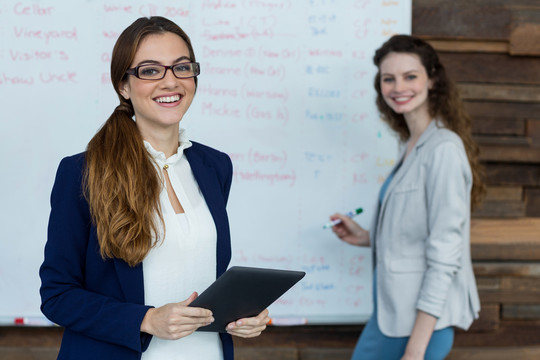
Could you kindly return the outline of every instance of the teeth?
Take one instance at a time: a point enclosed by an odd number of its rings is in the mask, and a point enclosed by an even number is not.
[[[179,95],[174,95],[176,96],[168,96],[164,97],[156,98],[156,102],[161,103],[169,103],[179,101],[180,97]]]
[[[399,102],[408,100],[410,98],[408,97],[398,97],[394,99]]]

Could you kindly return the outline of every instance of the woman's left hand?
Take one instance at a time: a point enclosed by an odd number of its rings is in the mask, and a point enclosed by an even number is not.
[[[269,323],[270,319],[268,316],[269,312],[266,308],[265,310],[255,317],[247,318],[240,319],[234,322],[229,323],[226,327],[227,332],[232,335],[241,337],[246,338],[250,338],[258,336],[266,329],[266,325]]]

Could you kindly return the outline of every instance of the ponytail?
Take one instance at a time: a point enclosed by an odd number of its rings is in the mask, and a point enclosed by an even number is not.
[[[86,169],[84,176],[84,185],[85,195],[88,201],[93,222],[96,226],[102,259],[120,258],[133,267],[140,263],[159,239],[159,221],[163,222],[159,199],[161,180],[144,146],[142,137],[132,117],[134,113],[130,101],[123,99],[103,126],[90,141],[87,148]]]

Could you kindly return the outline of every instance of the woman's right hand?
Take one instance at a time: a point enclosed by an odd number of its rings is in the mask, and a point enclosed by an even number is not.
[[[158,308],[152,308],[148,310],[141,324],[141,331],[158,337],[163,339],[174,340],[190,335],[200,327],[208,325],[214,321],[211,311],[207,309],[188,306],[198,295],[195,291],[189,298],[181,302],[167,304]]]
[[[356,222],[347,216],[337,213],[330,216],[330,220],[334,220],[338,219],[342,222],[332,227],[333,232],[342,240],[352,245],[361,246],[370,246],[369,232],[356,223]]]

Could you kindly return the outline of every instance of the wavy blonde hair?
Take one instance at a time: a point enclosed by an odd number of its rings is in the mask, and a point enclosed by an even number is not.
[[[428,75],[429,79],[433,81],[433,87],[429,90],[428,97],[430,117],[438,117],[446,127],[456,133],[461,139],[464,145],[472,172],[473,180],[471,195],[471,208],[476,208],[483,200],[486,190],[484,179],[484,169],[479,162],[478,158],[479,152],[479,147],[473,139],[471,129],[471,119],[464,109],[457,87],[447,75],[444,67],[434,49],[426,42],[416,37],[407,35],[394,35],[377,50],[373,59],[376,66],[380,69],[381,62],[390,52],[414,54],[418,55]],[[379,70],[375,76],[374,85],[377,92],[376,103],[383,119],[399,136],[401,141],[406,141],[410,135],[404,116],[393,111],[385,102],[381,90],[381,76]]]
[[[130,67],[139,45],[146,36],[168,32],[176,34],[185,41],[189,50],[191,61],[195,62],[194,52],[189,38],[181,28],[173,22],[163,17],[138,18],[121,33],[114,47],[111,60],[111,80],[120,102],[112,114],[87,145],[86,168],[84,176],[84,188],[93,222],[96,226],[102,259],[117,258],[124,260],[131,266],[135,266],[141,262],[150,250],[159,240],[159,226],[163,221],[159,198],[162,183],[151,158],[144,146],[142,137],[133,119],[134,111],[132,103],[121,95],[119,89],[128,78],[126,72]]]

